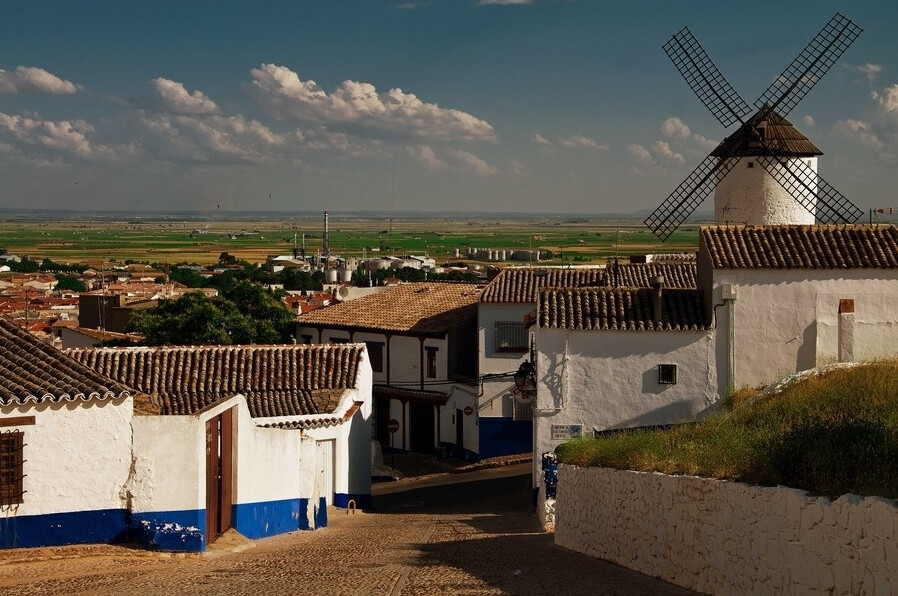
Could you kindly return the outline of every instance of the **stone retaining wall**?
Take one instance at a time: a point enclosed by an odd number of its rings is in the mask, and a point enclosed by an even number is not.
[[[701,478],[561,465],[559,475],[555,531],[556,544],[642,572],[691,589],[717,594],[824,592],[833,594],[898,593],[898,508],[895,501],[874,497],[843,496],[835,500],[810,496],[804,491],[783,487],[769,488]]]

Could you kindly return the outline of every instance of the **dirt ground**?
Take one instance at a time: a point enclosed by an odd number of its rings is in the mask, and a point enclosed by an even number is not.
[[[176,554],[149,552],[125,546],[95,545],[0,551],[0,594],[21,594],[541,594],[687,594],[683,590],[632,571],[554,546],[551,534],[541,532],[530,504],[528,463],[461,474],[428,475],[427,480],[378,485],[375,490],[375,511],[350,515],[342,510],[329,510],[329,527],[311,532],[295,532],[253,542],[234,534],[220,538],[206,554]]]

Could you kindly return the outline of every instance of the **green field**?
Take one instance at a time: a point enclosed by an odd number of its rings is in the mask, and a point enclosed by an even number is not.
[[[42,221],[34,218],[0,218],[0,245],[11,253],[36,259],[48,258],[60,262],[83,262],[91,260],[210,264],[216,262],[220,253],[225,251],[251,262],[263,261],[268,254],[289,254],[296,234],[298,244],[305,233],[307,254],[321,250],[322,223],[312,218],[250,220],[206,221],[167,219],[153,220],[74,219]],[[599,262],[617,255],[694,250],[697,244],[696,226],[686,226],[662,244],[639,221],[617,221],[539,217],[522,217],[518,219],[393,219],[352,217],[334,218],[330,222],[330,254],[350,257],[375,256],[379,254],[426,254],[440,262],[455,260],[455,249],[461,250],[460,260],[467,260],[465,250],[469,246],[482,248],[551,250],[555,256],[551,262],[556,264]]]

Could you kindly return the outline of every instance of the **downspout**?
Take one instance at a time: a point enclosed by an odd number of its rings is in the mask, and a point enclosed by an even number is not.
[[[737,295],[736,288],[733,284],[723,284],[721,287],[721,294],[727,310],[727,390],[731,391],[736,389],[735,370],[735,303]]]

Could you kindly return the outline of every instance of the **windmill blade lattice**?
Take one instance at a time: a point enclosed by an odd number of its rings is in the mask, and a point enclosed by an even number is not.
[[[782,73],[773,82],[761,95],[754,105],[759,109],[769,105],[770,111],[776,110],[780,115],[785,116],[799,103],[858,37],[863,30],[852,21],[838,12]]]
[[[721,159],[710,154],[691,173],[644,222],[658,238],[664,241],[690,216],[713,190],[718,180],[724,177],[737,163],[738,159]]]
[[[809,166],[801,160],[792,160],[787,164],[779,158],[770,156],[760,156],[757,160],[768,173],[800,204],[820,221],[827,223],[855,223],[863,216],[863,211],[823,179]]]
[[[738,94],[724,77],[688,28],[683,28],[662,47],[681,74],[698,97],[725,128],[737,122],[742,123],[753,110],[743,98]]]

